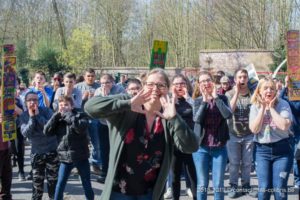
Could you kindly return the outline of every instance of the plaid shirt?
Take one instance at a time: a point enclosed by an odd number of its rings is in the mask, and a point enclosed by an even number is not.
[[[203,140],[203,144],[206,146],[211,147],[218,147],[224,145],[218,139],[218,130],[220,126],[222,118],[221,114],[214,101],[210,103],[209,102],[209,107],[207,111],[204,123],[205,135]]]

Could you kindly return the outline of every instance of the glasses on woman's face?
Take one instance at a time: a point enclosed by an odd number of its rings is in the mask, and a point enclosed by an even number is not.
[[[206,79],[204,80],[199,80],[199,81],[200,84],[205,83],[209,83],[213,81],[210,79]]]
[[[146,82],[146,84],[145,84],[148,89],[152,89],[156,86],[159,90],[165,90],[167,87],[167,85],[163,83],[156,83],[150,82]]]
[[[173,83],[173,85],[177,87],[180,86],[186,86],[186,83],[184,82],[180,82],[176,83]]]

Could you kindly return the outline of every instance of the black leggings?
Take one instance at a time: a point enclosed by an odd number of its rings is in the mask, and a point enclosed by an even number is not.
[[[172,171],[172,176],[173,180],[172,183],[173,199],[175,200],[179,200],[180,195],[181,177],[182,172],[182,168],[183,166],[185,170],[190,182],[190,188],[192,192],[193,196],[193,199],[195,200],[197,199],[196,192],[196,187],[197,183],[195,166],[193,161],[192,154],[186,154],[181,152],[177,150],[175,150],[173,159],[171,167]]]
[[[17,139],[12,142],[12,146],[11,147],[12,153],[15,160],[15,156],[18,165],[19,171],[19,173],[24,173],[24,153],[25,149],[24,142],[24,138],[21,132],[19,127],[17,130]]]

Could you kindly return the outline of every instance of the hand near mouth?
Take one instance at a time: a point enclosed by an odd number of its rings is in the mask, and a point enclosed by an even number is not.
[[[265,100],[262,99],[260,95],[257,96],[257,101],[261,104],[263,108],[266,108],[268,104]]]
[[[188,92],[186,87],[183,88],[184,93],[183,97],[186,99],[188,99],[190,96]]]
[[[199,89],[200,87],[200,91],[203,98],[203,102],[206,102],[211,99],[211,95],[209,94],[207,90],[204,86],[200,86]]]
[[[153,112],[162,118],[168,120],[173,118],[176,114],[175,102],[177,97],[174,94],[170,99],[169,95],[165,95],[161,97],[160,96],[160,100],[162,107],[163,111],[162,113],[158,111],[155,111]]]
[[[151,95],[151,91],[147,91],[147,92],[143,89],[137,93],[134,97],[132,97],[130,101],[131,101],[131,110],[134,112],[145,114],[147,112],[143,109],[142,105],[151,99],[150,97]]]
[[[212,94],[211,94],[214,99],[216,99],[218,97],[217,93],[217,89],[215,84],[212,84],[213,89]]]
[[[277,98],[275,95],[274,98],[269,102],[268,106],[269,110],[270,108],[274,108],[275,102]]]
[[[240,91],[241,84],[238,80],[236,84],[235,91],[238,95]]]

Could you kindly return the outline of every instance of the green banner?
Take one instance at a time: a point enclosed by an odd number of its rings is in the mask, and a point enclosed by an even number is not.
[[[154,40],[151,57],[150,68],[150,69],[157,68],[165,68],[166,60],[168,48],[168,43],[169,42],[165,41]]]

